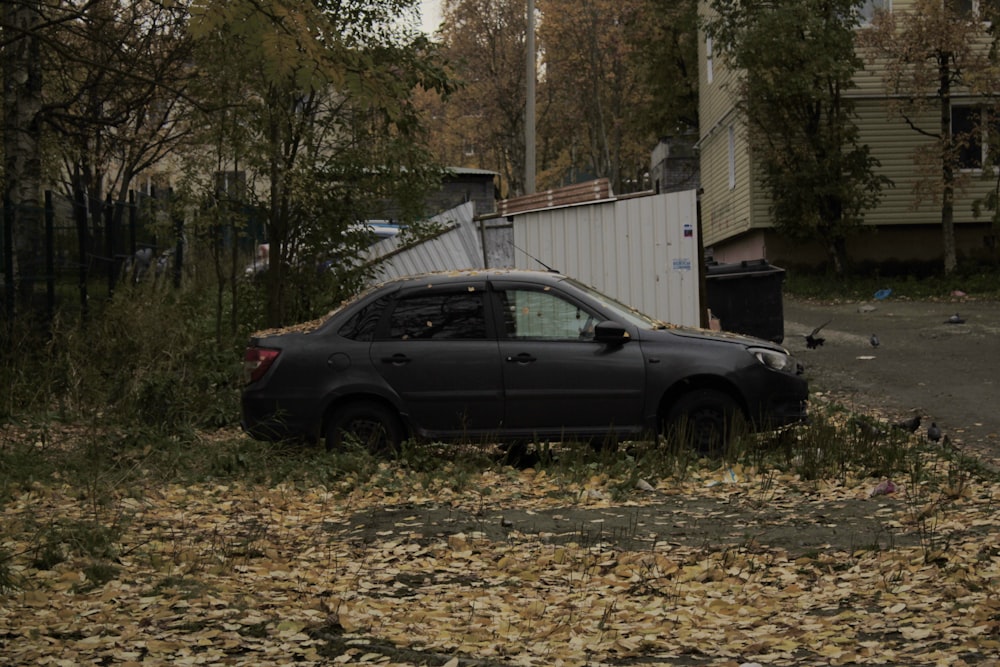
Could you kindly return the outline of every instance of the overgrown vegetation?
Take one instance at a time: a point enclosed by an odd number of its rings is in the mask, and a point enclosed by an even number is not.
[[[990,524],[996,476],[948,450],[837,405],[814,402],[812,423],[761,436],[742,435],[718,458],[702,458],[675,442],[628,442],[595,448],[594,443],[545,443],[508,451],[494,444],[451,445],[407,443],[391,461],[357,448],[328,453],[322,445],[261,443],[249,439],[237,428],[241,348],[254,319],[246,314],[240,336],[217,342],[210,291],[120,292],[82,324],[57,320],[51,333],[9,332],[0,372],[0,596],[13,609],[0,629],[16,662],[38,662],[54,651],[82,662],[99,662],[135,648],[117,629],[143,620],[165,641],[151,642],[149,660],[175,662],[196,642],[208,658],[260,664],[276,641],[275,655],[325,656],[327,662],[360,650],[405,664],[427,664],[427,650],[440,665],[457,655],[486,657],[501,632],[512,657],[551,637],[546,619],[574,615],[573,627],[597,628],[587,647],[625,657],[649,656],[655,647],[645,642],[617,644],[619,628],[631,627],[653,609],[673,610],[704,597],[702,586],[721,586],[751,611],[773,579],[813,589],[817,607],[832,608],[848,585],[859,603],[875,609],[902,590],[923,594],[977,558],[988,566],[996,550],[968,551],[979,539],[968,526]],[[841,541],[791,557],[759,540],[761,531],[780,524],[783,538],[798,546],[802,529],[842,522]],[[465,623],[471,638],[490,613],[497,617],[485,649],[412,635],[417,627],[436,637]],[[385,616],[369,625],[365,612],[387,601],[430,614],[418,624]],[[900,488],[888,505],[870,493],[893,479]],[[838,514],[845,504],[866,512],[863,528]],[[976,574],[976,595],[988,599],[992,579]],[[510,611],[498,612],[484,602],[483,594],[503,597]],[[857,584],[860,569],[873,569],[874,591]],[[463,617],[430,627],[448,609]],[[841,577],[843,585],[816,589],[817,581]],[[590,615],[589,597],[605,601]]]
[[[918,442],[884,425],[860,429],[850,411],[835,405],[814,405],[812,423],[771,434],[738,437],[719,459],[704,459],[674,442],[633,442],[597,448],[591,443],[542,444],[509,451],[492,444],[458,446],[408,443],[396,459],[387,462],[358,449],[328,453],[321,445],[260,443],[249,439],[238,428],[241,352],[255,319],[247,312],[238,336],[218,341],[209,289],[158,290],[142,285],[120,291],[82,323],[57,320],[45,335],[24,327],[5,331],[5,348],[15,351],[0,362],[0,507],[55,488],[77,497],[76,513],[55,520],[39,507],[5,528],[0,543],[16,533],[27,551],[0,550],[0,592],[18,589],[23,565],[47,571],[75,558],[85,575],[79,586],[98,586],[117,577],[127,548],[119,540],[134,518],[124,498],[136,503],[166,487],[209,484],[309,490],[322,487],[346,500],[359,492],[401,497],[442,497],[475,492],[485,471],[515,476],[529,466],[553,481],[558,503],[580,503],[579,490],[595,479],[602,479],[603,493],[614,502],[625,502],[645,486],[681,485],[712,470],[752,471],[761,481],[760,497],[765,502],[773,479],[783,475],[816,485],[862,479],[905,478],[913,490],[936,488],[942,497],[959,492],[969,478],[986,473],[948,451],[927,452]],[[945,284],[934,278],[893,283],[899,294],[918,297]],[[253,550],[254,535],[219,535],[220,549],[230,552]],[[791,274],[788,287],[800,294],[820,289],[809,278]],[[869,293],[878,283],[861,278],[843,283],[845,293]],[[929,513],[924,519],[928,552],[940,552]],[[491,502],[486,489],[481,491],[484,506]]]
[[[1000,299],[1000,266],[989,264],[961,263],[954,273],[945,276],[937,266],[885,262],[873,267],[860,266],[848,274],[836,277],[812,270],[792,268],[787,269],[784,293],[803,298],[864,300],[871,300],[877,291],[890,288],[894,298],[924,299],[949,299],[956,290],[974,298],[989,300]]]

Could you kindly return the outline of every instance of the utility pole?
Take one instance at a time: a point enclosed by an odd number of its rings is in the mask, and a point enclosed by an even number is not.
[[[535,194],[536,167],[535,162],[535,97],[536,75],[535,24],[535,0],[527,0],[526,59],[526,97],[525,120],[525,159],[524,194]]]

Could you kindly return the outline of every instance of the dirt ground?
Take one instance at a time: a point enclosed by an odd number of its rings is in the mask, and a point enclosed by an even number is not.
[[[1000,304],[963,299],[936,302],[887,300],[856,303],[821,303],[785,298],[785,346],[804,363],[811,390],[867,414],[894,421],[919,411],[925,427],[934,420],[962,451],[979,457],[986,465],[1000,469],[1000,389],[995,378],[1000,367]],[[915,526],[907,530],[904,515],[911,509],[897,499],[858,498],[833,502],[806,498],[792,506],[749,497],[736,487],[723,501],[675,496],[647,500],[640,506],[591,508],[579,506],[529,512],[490,506],[474,512],[433,505],[395,507],[357,514],[350,525],[338,527],[364,542],[395,533],[432,539],[455,534],[476,534],[498,542],[516,534],[552,542],[590,545],[605,542],[630,551],[661,541],[707,547],[759,545],[799,555],[814,552],[888,548],[919,543]],[[819,335],[826,339],[821,348],[807,349],[804,338],[814,327],[829,321]],[[966,320],[964,324],[944,324],[956,311]],[[873,350],[869,341],[872,333],[879,335],[880,346]]]
[[[880,301],[823,303],[784,298],[785,332],[784,345],[804,363],[811,391],[828,392],[838,401],[866,412],[873,411],[895,420],[918,411],[923,421],[922,430],[933,421],[965,452],[975,455],[994,468],[1000,467],[1000,303],[967,298],[949,298],[938,301],[906,301],[890,298]],[[826,321],[830,321],[818,335],[826,339],[823,346],[808,350],[804,336]],[[945,321],[958,312],[965,324],[949,324]],[[872,334],[877,334],[881,345],[876,349],[868,343]]]
[[[649,504],[612,507],[566,507],[549,510],[528,511],[491,507],[475,512],[448,507],[407,505],[357,514],[350,526],[331,526],[332,530],[369,543],[394,533],[430,541],[457,534],[479,536],[498,542],[510,539],[537,539],[550,544],[575,544],[586,547],[608,544],[627,551],[644,551],[663,543],[710,549],[761,546],[771,549],[782,549],[795,557],[823,552],[888,549],[919,544],[919,534],[901,528],[907,508],[894,499],[862,498],[828,501],[817,499],[789,503],[749,497],[735,488],[731,496],[721,499],[693,498],[681,496],[664,497]]]

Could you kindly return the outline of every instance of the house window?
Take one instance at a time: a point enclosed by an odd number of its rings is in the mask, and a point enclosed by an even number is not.
[[[985,20],[991,16],[995,16],[1000,4],[997,0],[945,0],[946,6],[960,16],[968,18],[976,17]]]
[[[891,0],[866,0],[857,8],[858,24],[862,26],[866,26],[871,25],[875,16],[878,11],[891,11]]]
[[[707,83],[709,84],[713,83],[714,76],[713,53],[713,42],[712,37],[708,36],[705,41],[706,51],[706,73]]]
[[[728,181],[729,189],[732,190],[736,188],[736,180],[735,143],[735,129],[731,125],[728,129]]]
[[[981,170],[984,164],[989,164],[995,167],[1000,165],[1000,146],[997,141],[1000,136],[1000,122],[996,119],[992,119],[982,106],[956,105],[952,107],[952,138],[958,145],[958,166],[964,170]]]
[[[973,0],[945,0],[946,6],[960,16],[971,16],[973,11]]]

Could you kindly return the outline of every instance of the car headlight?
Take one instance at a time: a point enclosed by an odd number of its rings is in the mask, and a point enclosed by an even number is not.
[[[786,353],[766,348],[761,348],[753,347],[747,349],[760,363],[773,370],[796,373],[798,367],[797,363],[793,357]]]

